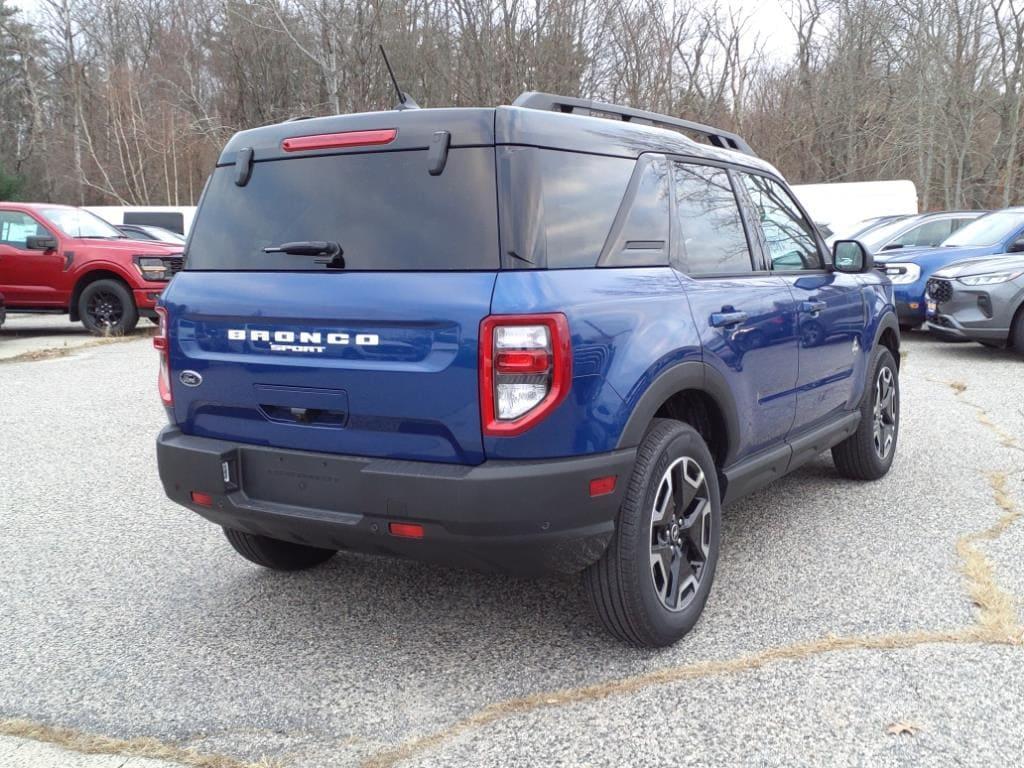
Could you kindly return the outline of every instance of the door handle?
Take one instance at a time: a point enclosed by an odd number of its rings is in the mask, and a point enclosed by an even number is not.
[[[801,303],[800,308],[801,312],[813,315],[817,315],[818,314],[827,308],[827,303],[823,301],[805,301]]]
[[[727,312],[718,312],[710,314],[710,325],[717,328],[734,326],[745,322],[750,318],[746,312],[738,311],[731,311]]]

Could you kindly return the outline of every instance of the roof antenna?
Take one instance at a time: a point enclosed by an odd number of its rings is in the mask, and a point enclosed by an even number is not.
[[[400,111],[410,109],[420,109],[419,105],[406,93],[401,90],[384,48],[383,45],[379,45],[379,49],[383,58],[395,90],[398,96],[399,103],[396,105],[395,109]]]

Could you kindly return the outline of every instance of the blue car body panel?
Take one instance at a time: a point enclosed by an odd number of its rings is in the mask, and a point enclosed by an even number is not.
[[[266,272],[185,273],[178,274],[161,299],[171,319],[171,371],[197,371],[204,384],[195,390],[174,379],[174,419],[188,434],[290,448],[368,456],[470,464],[484,461],[476,387],[479,321],[488,313],[496,273],[276,273],[269,281]],[[268,341],[227,339],[226,330],[257,331],[268,329],[321,334],[322,343],[330,333],[350,334],[350,344],[326,344],[322,354],[304,355],[270,351]],[[274,406],[326,409],[344,415],[344,423],[296,424]],[[352,344],[358,334],[378,334],[382,343],[376,347]]]

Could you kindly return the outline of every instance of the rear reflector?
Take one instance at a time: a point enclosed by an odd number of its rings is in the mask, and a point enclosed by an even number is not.
[[[424,530],[423,525],[407,523],[397,523],[393,522],[388,525],[389,533],[394,536],[406,538],[421,539],[424,537]]]
[[[592,498],[610,494],[615,491],[617,476],[607,476],[605,477],[597,478],[590,480],[590,495]]]
[[[393,142],[397,135],[397,129],[380,129],[378,130],[364,130],[325,134],[291,137],[283,140],[281,146],[284,151],[291,152],[321,149],[384,145]]]
[[[196,491],[192,491],[190,495],[193,503],[202,506],[209,507],[213,507],[213,499],[210,494]]]

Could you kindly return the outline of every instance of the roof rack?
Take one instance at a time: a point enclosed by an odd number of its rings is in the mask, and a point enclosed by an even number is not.
[[[539,92],[524,92],[512,102],[512,106],[573,114],[589,114],[593,112],[619,116],[623,122],[641,122],[653,125],[686,130],[702,135],[714,146],[744,153],[756,157],[756,154],[743,138],[736,134],[698,123],[657,113],[574,97],[567,97]]]

